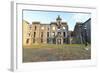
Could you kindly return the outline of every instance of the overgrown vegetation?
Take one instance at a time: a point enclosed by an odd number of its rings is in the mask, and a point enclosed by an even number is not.
[[[68,60],[81,60],[90,59],[91,57],[91,49],[90,45],[87,46],[88,50],[84,49],[86,48],[84,45],[80,44],[73,44],[67,45],[65,44],[61,45],[47,44],[36,44],[38,45],[27,46],[23,46],[23,62],[33,62],[48,61],[53,61]]]

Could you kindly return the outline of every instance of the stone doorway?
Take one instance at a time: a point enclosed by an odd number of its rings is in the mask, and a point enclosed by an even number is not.
[[[57,44],[61,44],[61,39],[57,39]]]

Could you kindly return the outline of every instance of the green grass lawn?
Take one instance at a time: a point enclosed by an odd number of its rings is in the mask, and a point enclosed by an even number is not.
[[[84,49],[87,48],[83,45],[77,44],[66,45],[66,44],[61,45],[49,44],[37,44],[39,45],[24,46],[23,47],[23,62],[26,62],[24,63],[29,62],[34,62],[49,61],[54,61],[69,60],[82,60],[91,59],[91,49],[90,45],[87,46],[88,50]]]

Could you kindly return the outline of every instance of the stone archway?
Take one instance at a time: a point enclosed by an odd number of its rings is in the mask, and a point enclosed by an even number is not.
[[[62,37],[57,37],[56,40],[56,44],[63,44],[63,40]]]
[[[57,44],[61,44],[61,39],[57,39]]]

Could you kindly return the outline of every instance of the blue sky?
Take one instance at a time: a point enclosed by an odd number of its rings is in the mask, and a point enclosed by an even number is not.
[[[90,18],[91,18],[91,14],[87,13],[79,13],[65,12],[61,12],[47,11],[36,11],[28,10],[24,10],[23,13],[23,20],[25,20],[29,22],[30,24],[35,21],[39,21],[41,23],[48,23],[49,24],[51,22],[55,22],[58,15],[61,15],[59,16],[63,19],[61,20],[68,23],[69,30],[73,30],[76,23],[77,22],[84,22]]]

